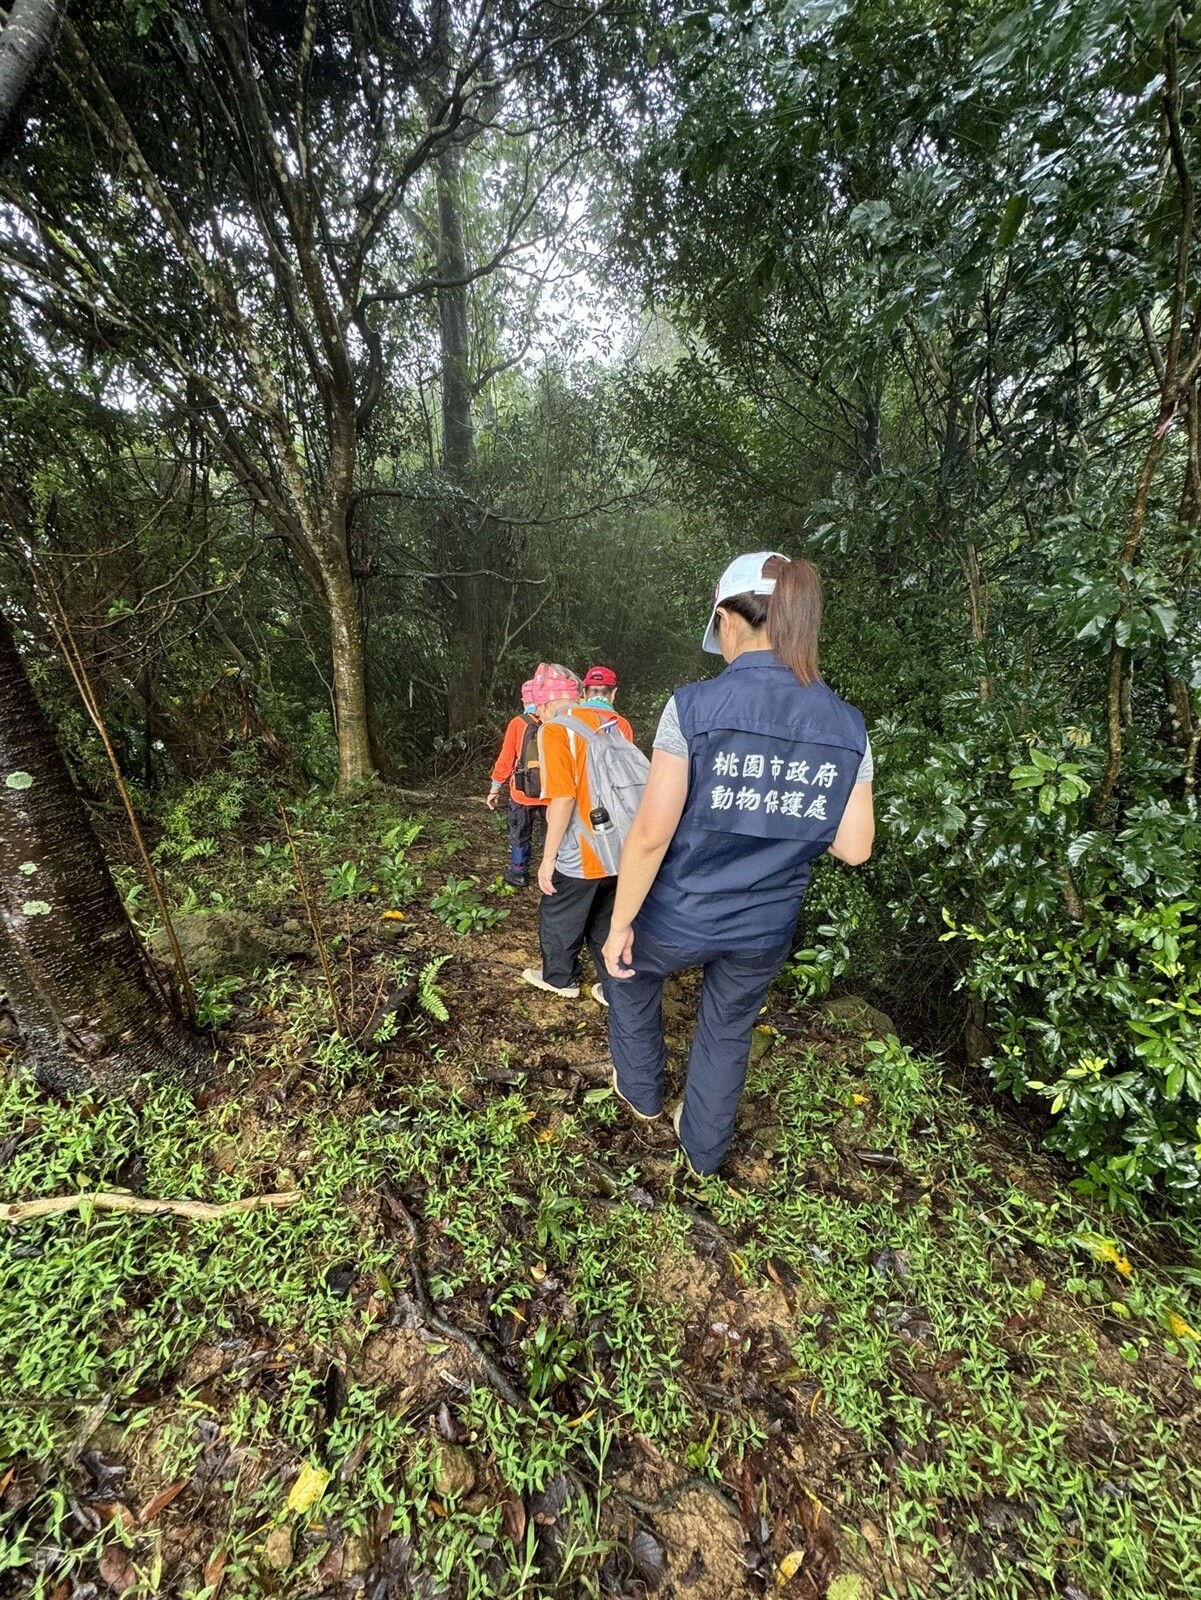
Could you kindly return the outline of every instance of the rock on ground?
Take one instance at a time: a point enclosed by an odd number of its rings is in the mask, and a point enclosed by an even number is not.
[[[214,910],[184,914],[174,919],[174,927],[189,973],[194,977],[247,975],[285,958],[303,954],[309,949],[309,938],[304,934],[265,927],[248,913],[235,910]],[[165,932],[160,930],[149,941],[150,952],[159,960],[170,963],[171,951]]]
[[[864,1036],[883,1039],[898,1032],[892,1018],[857,995],[846,995],[824,1002],[819,1009],[820,1019],[841,1029]]]

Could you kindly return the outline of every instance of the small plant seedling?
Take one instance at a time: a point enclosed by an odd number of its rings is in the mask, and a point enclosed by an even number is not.
[[[497,926],[509,916],[509,910],[485,906],[475,893],[480,880],[474,876],[459,878],[452,874],[447,877],[442,889],[431,901],[431,909],[441,922],[461,936]]]

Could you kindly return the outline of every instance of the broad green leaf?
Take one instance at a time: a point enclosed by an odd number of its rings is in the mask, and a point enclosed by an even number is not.
[[[1007,250],[1013,245],[1029,207],[1029,196],[1024,193],[1017,193],[1010,198],[1004,209],[997,235],[997,245],[1000,250]]]

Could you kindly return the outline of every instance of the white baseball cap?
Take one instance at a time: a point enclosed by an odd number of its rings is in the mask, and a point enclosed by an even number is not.
[[[716,625],[717,608],[724,601],[734,596],[747,593],[767,596],[775,590],[776,579],[763,577],[763,566],[776,555],[783,560],[791,559],[771,551],[761,551],[740,556],[730,563],[722,574],[716,586],[713,611],[702,642],[702,649],[708,653],[721,654]]]

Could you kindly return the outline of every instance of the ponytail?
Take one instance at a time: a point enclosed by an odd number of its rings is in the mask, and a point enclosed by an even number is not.
[[[776,581],[771,596],[750,592],[736,594],[719,600],[716,609],[740,616],[756,632],[766,627],[770,636],[773,654],[792,671],[802,686],[808,687],[818,679],[818,645],[823,603],[821,580],[816,568],[806,560],[790,560],[785,556],[772,555],[762,563],[762,578]]]
[[[816,568],[807,560],[792,560],[774,556],[764,564],[763,576],[776,579],[775,588],[768,600],[766,621],[774,655],[791,669],[800,683],[808,688],[818,677],[818,646],[823,604],[821,581]]]

